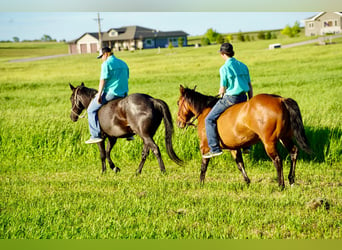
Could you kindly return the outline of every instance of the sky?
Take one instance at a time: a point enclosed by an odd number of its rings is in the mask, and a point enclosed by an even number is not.
[[[302,20],[318,14],[320,12],[256,12],[252,11],[244,12],[98,12],[94,11],[80,12],[66,11],[62,12],[58,11],[41,11],[37,12],[0,12],[0,41],[9,40],[13,41],[13,37],[17,37],[21,40],[28,40],[41,39],[44,35],[48,35],[53,39],[70,41],[78,38],[87,32],[98,32],[97,14],[100,13],[102,33],[112,28],[118,28],[124,26],[137,25],[162,31],[170,31],[181,30],[187,33],[191,36],[198,35],[203,35],[210,27],[220,33],[228,33],[278,29],[282,29],[287,25],[293,26],[297,20],[303,26]]]

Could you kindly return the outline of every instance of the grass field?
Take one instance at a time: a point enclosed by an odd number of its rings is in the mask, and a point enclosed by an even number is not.
[[[209,166],[205,186],[199,185],[200,156],[196,129],[181,130],[175,127],[174,148],[179,157],[187,162],[184,167],[179,167],[169,160],[165,149],[163,124],[154,137],[161,150],[168,174],[161,175],[154,155],[149,157],[140,176],[134,174],[140,160],[142,141],[138,138],[132,142],[120,139],[112,152],[112,158],[121,171],[118,175],[110,171],[102,176],[97,146],[83,144],[89,136],[86,118],[73,124],[69,117],[71,108],[69,82],[75,85],[85,82],[86,86],[97,88],[101,61],[94,55],[77,55],[40,61],[10,64],[9,60],[25,57],[67,53],[67,47],[63,44],[0,44],[0,239],[255,239],[342,239],[342,168],[341,164],[342,134],[341,98],[342,94],[341,63],[342,39],[329,46],[310,45],[288,49],[267,50],[269,40],[234,44],[237,58],[249,66],[255,93],[272,93],[295,99],[300,106],[307,135],[314,153],[310,156],[300,153],[296,175],[296,185],[281,191],[277,185],[275,169],[260,144],[254,146],[250,155],[244,157],[251,184],[248,188],[229,153],[212,160]],[[166,100],[175,120],[180,83],[189,87],[197,86],[197,90],[205,94],[217,95],[219,80],[218,68],[224,63],[217,53],[218,45],[199,48],[181,48],[127,52],[119,52],[115,55],[126,61],[130,68],[130,93],[141,92]],[[321,199],[326,203],[313,209],[311,202],[315,199]],[[289,158],[285,156],[284,171],[286,177],[289,170]]]

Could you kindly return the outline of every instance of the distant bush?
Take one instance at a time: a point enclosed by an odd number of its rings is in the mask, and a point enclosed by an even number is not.
[[[243,33],[241,32],[239,32],[237,36],[237,40],[243,42],[245,41],[245,37]]]
[[[216,39],[216,43],[218,44],[220,44],[224,43],[224,37],[220,34],[219,33]]]
[[[202,46],[206,46],[211,44],[209,39],[206,37],[202,37],[201,40],[201,44]]]
[[[265,40],[265,32],[263,31],[259,31],[257,37],[259,40]]]

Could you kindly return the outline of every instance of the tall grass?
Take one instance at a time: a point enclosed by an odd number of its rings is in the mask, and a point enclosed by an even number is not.
[[[247,188],[229,153],[214,159],[210,164],[205,186],[200,186],[198,181],[200,157],[197,133],[196,129],[181,130],[175,127],[174,148],[179,157],[186,160],[186,166],[179,167],[169,160],[165,149],[163,124],[154,138],[160,147],[168,175],[161,175],[154,156],[150,156],[140,177],[134,174],[140,160],[142,141],[138,138],[134,141],[119,140],[112,152],[114,163],[123,170],[119,174],[109,173],[101,176],[98,146],[83,144],[89,135],[86,118],[75,123],[69,119],[71,105],[69,99],[71,92],[67,83],[77,85],[84,81],[87,86],[97,88],[100,68],[100,62],[95,55],[78,55],[41,61],[18,63],[8,63],[11,58],[18,58],[22,55],[8,47],[19,45],[1,45],[0,68],[0,238],[77,238],[81,239],[98,238],[196,238],[201,239],[216,238],[289,238],[293,239],[324,238],[341,238],[341,169],[341,129],[342,125],[340,96],[342,95],[341,76],[342,60],[335,54],[342,49],[342,42],[327,46],[308,45],[296,48],[268,51],[266,42],[235,43],[236,57],[249,65],[255,93],[272,93],[295,99],[300,106],[307,135],[314,153],[311,157],[301,153],[297,168],[296,186],[280,191],[277,186],[275,170],[260,144],[253,147],[251,155],[245,157],[247,172],[253,183]],[[126,61],[130,68],[130,93],[139,92],[166,100],[175,120],[177,115],[177,102],[180,84],[192,87],[205,94],[216,95],[219,81],[218,69],[224,63],[217,53],[219,45],[199,48],[181,48],[128,52],[120,52],[116,55]],[[66,48],[31,45],[21,50],[35,56],[58,53]],[[323,206],[313,210],[306,206],[309,201],[317,197],[324,198],[331,206],[327,211]],[[288,158],[284,160],[285,177],[288,170]]]

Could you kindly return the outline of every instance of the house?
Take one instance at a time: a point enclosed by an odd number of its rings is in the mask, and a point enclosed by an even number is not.
[[[126,26],[128,27],[112,28],[105,32],[101,33],[102,46],[107,46],[114,49],[114,51],[156,48],[164,48],[169,46],[169,43],[172,43],[173,47],[178,47],[180,42],[182,42],[182,46],[187,46],[187,38],[188,34],[182,31],[171,31],[165,32],[157,30],[146,28],[139,26]],[[69,42],[69,54],[88,53],[96,53],[100,49],[99,34],[95,32],[93,33],[86,33],[77,39]]]
[[[342,33],[342,12],[321,12],[316,15],[307,19],[304,20],[305,24],[305,35],[308,36],[316,36],[330,34],[335,34]]]

